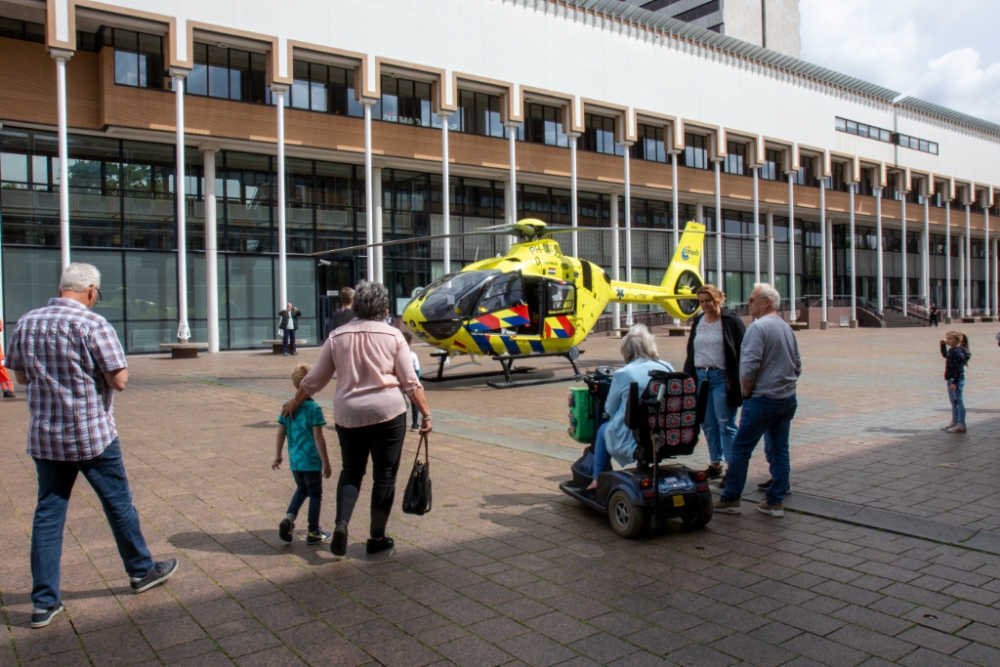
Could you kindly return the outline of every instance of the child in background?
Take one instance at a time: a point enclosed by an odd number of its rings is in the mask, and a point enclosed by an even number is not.
[[[410,357],[413,368],[419,380],[421,374],[420,363],[417,355],[412,349],[412,341],[413,337],[411,331],[403,331],[403,335],[406,342],[411,347],[410,352]],[[420,429],[419,419],[420,413],[415,403],[411,402],[412,419],[411,432],[418,432]]]
[[[963,395],[965,383],[964,372],[971,356],[967,336],[957,329],[946,332],[946,338],[940,341],[940,350],[942,355],[946,360],[946,367],[944,375],[948,388],[948,393],[952,408],[952,422],[941,429],[950,433],[966,433],[966,412]]]
[[[297,486],[284,518],[279,525],[279,538],[286,543],[291,542],[295,519],[306,498],[309,498],[307,544],[314,545],[329,541],[331,533],[320,529],[319,523],[322,497],[322,478],[331,478],[332,470],[328,457],[326,444],[322,429],[326,424],[322,410],[311,398],[304,401],[290,418],[283,415],[278,419],[279,426],[276,447],[276,456],[271,469],[276,470],[281,467],[283,446],[287,436],[288,444],[289,465]],[[292,380],[296,390],[311,368],[310,364],[300,364],[292,372]]]

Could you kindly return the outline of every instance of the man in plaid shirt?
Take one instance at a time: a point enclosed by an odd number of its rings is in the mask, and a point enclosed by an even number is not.
[[[60,567],[63,533],[69,498],[78,473],[82,473],[100,498],[134,592],[140,593],[166,581],[179,567],[175,558],[155,563],[148,551],[132,501],[113,415],[113,391],[124,391],[129,376],[124,353],[114,330],[105,318],[89,310],[100,300],[100,274],[93,265],[71,263],[61,274],[58,298],[51,299],[47,306],[27,313],[19,320],[9,342],[6,363],[20,384],[27,386],[27,400],[31,416],[27,452],[36,462],[38,493],[31,541],[32,593],[32,628],[44,627],[64,609],[60,599]]]

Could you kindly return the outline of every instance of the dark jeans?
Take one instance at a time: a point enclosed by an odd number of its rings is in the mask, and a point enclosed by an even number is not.
[[[322,499],[322,471],[292,471],[297,487],[286,513],[296,518],[299,511],[305,500],[309,498],[308,521],[308,531],[315,534],[320,531],[319,522]]]
[[[69,499],[78,473],[82,473],[100,499],[127,573],[132,578],[143,578],[154,565],[141,531],[122,460],[119,442],[117,437],[100,456],[84,461],[57,461],[35,458],[38,493],[31,540],[31,564],[33,580],[31,599],[36,607],[52,607],[60,601],[60,569],[63,535]]]
[[[384,536],[387,522],[393,505],[396,479],[406,430],[406,412],[392,419],[382,423],[356,428],[345,428],[336,424],[343,467],[338,481],[336,522],[349,523],[355,507],[370,455],[373,471],[373,482],[371,500],[370,537],[379,538]]]
[[[282,347],[285,354],[294,353],[296,352],[295,338],[296,336],[296,330],[292,329],[283,329]]]
[[[744,401],[737,433],[732,445],[733,459],[727,468],[726,485],[721,497],[725,501],[739,500],[745,486],[749,463],[752,453],[762,436],[768,439],[766,455],[769,463],[772,480],[766,498],[768,504],[774,505],[782,502],[789,488],[790,466],[789,444],[790,426],[797,407],[796,395],[783,399],[776,399],[764,397],[754,397]]]

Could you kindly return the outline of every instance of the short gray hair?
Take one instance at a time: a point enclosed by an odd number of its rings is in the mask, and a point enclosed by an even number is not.
[[[623,339],[621,347],[621,354],[626,363],[630,363],[637,358],[642,358],[646,360],[659,360],[655,339],[644,324],[638,323],[633,325]]]
[[[771,303],[771,307],[777,310],[781,302],[781,296],[777,289],[768,283],[756,283],[754,288],[759,288],[761,297],[770,299]]]
[[[388,290],[383,283],[362,281],[355,289],[353,310],[356,317],[367,320],[383,320],[389,306]]]
[[[101,283],[101,275],[97,268],[93,265],[81,263],[71,263],[62,272],[58,288],[60,292],[65,291],[84,292],[88,290],[91,286],[99,288]]]

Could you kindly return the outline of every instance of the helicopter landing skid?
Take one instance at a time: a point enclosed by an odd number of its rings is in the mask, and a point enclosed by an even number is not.
[[[501,389],[540,385],[570,381],[579,381],[583,376],[577,364],[577,360],[582,352],[574,346],[568,352],[554,353],[546,353],[530,355],[516,356],[504,355],[494,356],[493,359],[501,363],[505,377],[505,382],[488,381],[487,385],[493,388]],[[570,361],[574,370],[574,375],[532,379],[518,381],[514,381],[511,376],[511,372],[517,372],[518,367],[511,367],[515,360],[526,357],[536,358],[543,357],[555,357],[553,356],[563,357]]]

